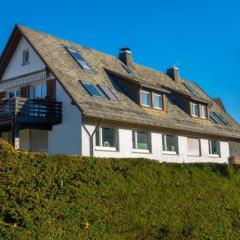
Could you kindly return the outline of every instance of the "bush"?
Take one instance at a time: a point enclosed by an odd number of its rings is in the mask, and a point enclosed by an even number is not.
[[[14,151],[12,147],[0,141],[1,174],[0,179],[0,239],[30,239],[130,239],[239,239],[240,233],[240,173],[238,167],[214,164],[185,165],[181,164],[162,164],[142,159],[103,159],[68,156],[50,156],[42,154]]]

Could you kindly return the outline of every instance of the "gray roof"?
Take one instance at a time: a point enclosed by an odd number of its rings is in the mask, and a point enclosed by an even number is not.
[[[166,74],[150,68],[134,63],[133,70],[135,74],[130,74],[124,69],[123,64],[117,57],[109,55],[93,49],[84,47],[80,45],[64,40],[21,26],[17,26],[15,30],[23,34],[59,81],[80,109],[85,117],[101,118],[109,120],[125,122],[170,129],[217,136],[227,137],[235,139],[240,139],[240,126],[208,96],[199,86],[194,83],[183,79],[179,82],[174,81]],[[137,104],[132,100],[123,92],[115,88],[107,73],[106,69],[113,73],[124,78],[135,81],[144,86],[150,86],[158,88],[164,87],[178,91],[184,92],[194,99],[195,96],[182,84],[186,82],[196,89],[200,99],[210,103],[210,110],[220,113],[230,124],[226,126],[221,124],[217,124],[210,120],[197,119],[192,117],[177,106],[166,99],[166,111],[160,111],[142,107]],[[79,82],[79,80],[109,86],[121,101],[112,101],[105,99],[94,98],[88,94]],[[88,72],[83,70],[79,66],[66,51],[65,46],[69,46],[77,49],[90,65],[95,72]]]

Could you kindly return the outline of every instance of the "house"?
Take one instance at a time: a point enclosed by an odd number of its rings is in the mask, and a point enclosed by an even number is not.
[[[164,73],[134,63],[131,50],[127,48],[121,48],[118,58],[113,56],[21,26],[16,26],[13,31],[0,59],[0,126],[1,138],[11,142],[15,148],[33,151],[41,151],[53,154],[78,154],[86,156],[109,157],[141,157],[164,162],[216,162],[223,163],[227,162],[230,155],[230,143],[238,144],[240,140],[240,126],[225,110],[221,101],[212,99],[195,83],[182,79],[179,74],[179,69],[174,67],[169,69]]]

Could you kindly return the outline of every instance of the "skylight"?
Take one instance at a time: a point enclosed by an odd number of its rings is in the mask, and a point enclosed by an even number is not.
[[[214,112],[215,114],[219,119],[221,121],[226,125],[229,125],[229,122],[226,120],[225,119],[221,114]]]
[[[74,59],[83,69],[87,70],[91,70],[91,68],[85,60],[78,51],[75,50],[71,48],[67,47],[66,48],[69,53]]]
[[[85,82],[81,82],[84,87],[91,96],[104,98],[104,97],[103,95],[97,87],[90,83]]]
[[[216,123],[220,123],[220,120],[215,113],[216,112],[210,112],[209,114],[211,119]]]
[[[105,86],[101,85],[99,85],[99,87],[106,96],[108,99],[116,101],[119,100],[115,94],[113,93],[111,89]]]
[[[192,94],[197,95],[198,95],[197,91],[190,85],[186,83],[184,83],[185,86]]]

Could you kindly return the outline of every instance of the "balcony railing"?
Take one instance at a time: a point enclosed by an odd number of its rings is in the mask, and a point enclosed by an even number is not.
[[[41,99],[14,98],[13,99],[3,100],[0,103],[0,125],[4,120],[4,122],[8,120],[15,119],[15,122],[19,123],[34,124],[41,124],[52,125],[56,124],[61,123],[62,119],[62,103],[57,101]]]

